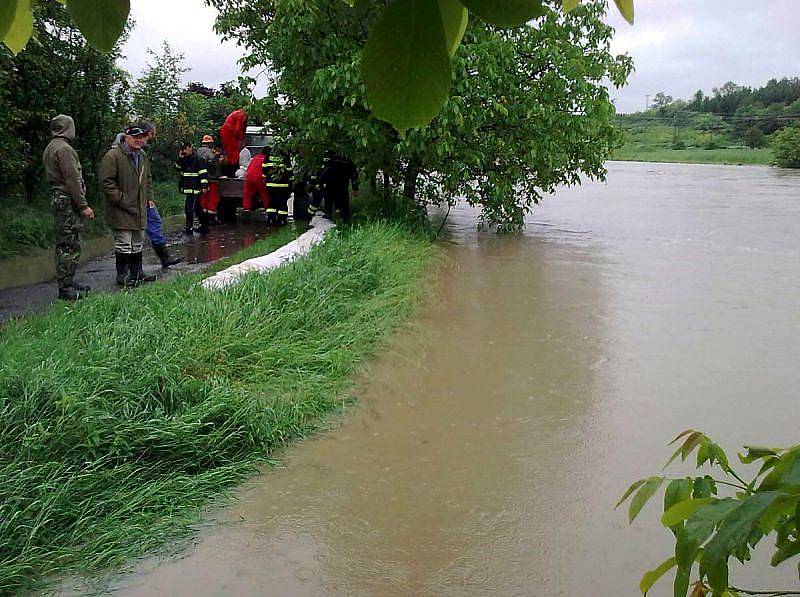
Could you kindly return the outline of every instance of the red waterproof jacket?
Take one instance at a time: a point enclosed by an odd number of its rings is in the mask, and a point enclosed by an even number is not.
[[[245,179],[255,182],[261,181],[263,177],[262,168],[264,161],[267,156],[263,154],[256,154],[251,161],[246,171]]]
[[[241,144],[245,137],[248,119],[244,109],[240,108],[229,114],[220,129],[220,136],[226,155],[226,159],[229,164],[238,164],[238,156]]]
[[[243,138],[245,134],[248,121],[248,117],[243,108],[240,108],[229,114],[224,122],[222,127],[230,130],[238,137]]]

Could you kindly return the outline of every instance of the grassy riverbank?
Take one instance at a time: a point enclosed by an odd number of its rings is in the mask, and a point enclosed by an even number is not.
[[[44,196],[30,204],[21,200],[12,208],[6,207],[0,211],[0,261],[4,258],[28,253],[35,249],[52,247],[54,243],[54,225],[52,213],[48,203],[49,198]],[[154,190],[157,205],[162,216],[166,216],[182,213],[184,198],[178,191],[177,186],[173,181],[155,183]],[[98,219],[92,222],[87,222],[84,234],[85,238],[93,238],[108,233],[109,229],[102,220],[102,208],[98,214]]]
[[[200,289],[195,275],[125,293],[104,294],[5,326],[0,332],[0,594],[36,587],[44,578],[61,573],[101,569],[147,551],[187,530],[204,504],[254,472],[254,465],[277,447],[316,428],[322,415],[340,407],[343,392],[357,367],[410,312],[426,286],[421,283],[435,250],[425,237],[397,224],[374,223],[335,232],[311,256],[263,276],[252,275],[239,285],[221,293]]]
[[[676,149],[628,144],[615,151],[612,159],[622,161],[636,161],[682,163],[705,163],[743,165],[770,165],[773,161],[773,151],[768,148],[755,149],[743,148],[731,148],[709,149],[700,148]]]

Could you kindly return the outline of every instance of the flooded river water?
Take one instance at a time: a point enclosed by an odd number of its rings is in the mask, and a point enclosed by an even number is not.
[[[284,465],[251,481],[202,533],[195,545],[174,558],[147,561],[112,585],[116,595],[462,595],[637,596],[640,575],[672,554],[668,533],[659,527],[657,509],[649,506],[632,528],[613,504],[630,481],[659,472],[669,454],[666,443],[685,427],[701,428],[733,452],[743,442],[785,444],[799,441],[797,389],[800,318],[800,175],[767,168],[611,163],[608,181],[560,191],[532,214],[524,235],[503,237],[475,231],[475,211],[456,208],[447,221],[446,259],[430,302],[420,311],[413,329],[401,335],[365,373],[357,388],[360,403],[325,433],[294,446],[282,456]],[[741,586],[797,588],[797,568],[767,569],[761,556],[755,569],[733,576]],[[654,595],[672,595],[665,583]]]

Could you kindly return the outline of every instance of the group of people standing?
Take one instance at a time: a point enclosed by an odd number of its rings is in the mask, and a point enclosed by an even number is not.
[[[290,160],[284,155],[273,155],[271,148],[267,146],[256,156],[252,158],[246,172],[243,196],[243,210],[246,215],[254,208],[257,198],[265,210],[268,224],[284,225],[288,216],[288,201],[290,194],[294,193],[294,219],[309,219],[316,215],[322,215],[329,218],[338,210],[342,219],[347,222],[350,218],[349,199],[349,185],[357,193],[359,185],[358,171],[353,162],[332,152],[327,152],[319,173],[305,176],[296,176]]]
[[[113,232],[117,285],[133,287],[156,279],[143,271],[143,247],[146,234],[164,268],[181,262],[168,252],[162,228],[162,222],[154,198],[150,158],[143,148],[156,137],[156,128],[152,123],[145,121],[128,127],[119,135],[101,160],[98,176],[106,200],[105,219]],[[349,219],[349,186],[358,191],[358,171],[351,161],[329,152],[318,175],[295,179],[290,159],[283,155],[272,155],[270,147],[265,148],[246,165],[243,206],[246,211],[252,210],[257,195],[266,212],[268,224],[283,226],[288,221],[288,197],[294,191],[296,217],[309,218],[319,213],[330,217],[337,208],[344,220]],[[78,300],[91,289],[76,282],[75,276],[80,256],[80,234],[84,219],[92,220],[96,216],[86,199],[86,189],[79,157],[71,143],[76,135],[74,119],[62,113],[51,120],[52,139],[43,153],[45,176],[52,189],[51,203],[56,219],[56,243],[55,254],[59,299]],[[202,198],[213,200],[207,160],[214,157],[212,137],[206,136],[197,152],[189,141],[181,144],[176,167],[180,171],[179,187],[185,198],[186,234],[194,233],[194,217],[199,223],[198,232],[208,232],[209,203]],[[243,140],[238,140],[239,152],[244,148]]]
[[[165,261],[173,265],[177,261],[169,256],[163,236],[160,217],[155,207],[149,158],[142,148],[155,134],[155,127],[134,124],[117,137],[111,149],[103,156],[99,170],[99,178],[106,200],[105,218],[113,233],[118,285],[135,286],[156,278],[143,273],[142,258],[145,231],[147,231],[156,252]],[[91,289],[76,282],[74,278],[80,258],[80,232],[84,226],[81,218],[94,219],[94,210],[88,205],[81,164],[76,151],[70,144],[76,135],[74,120],[69,116],[61,114],[52,119],[50,128],[53,138],[43,153],[45,177],[52,189],[51,203],[56,221],[56,243],[55,254],[59,299],[76,300],[83,297]]]

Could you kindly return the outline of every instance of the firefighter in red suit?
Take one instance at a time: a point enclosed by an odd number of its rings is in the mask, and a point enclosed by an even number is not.
[[[225,161],[229,167],[238,167],[239,159],[239,153],[244,144],[245,137],[248,119],[244,108],[240,108],[229,114],[223,124],[220,130],[220,136],[225,153]]]
[[[260,153],[252,159],[246,171],[243,195],[243,210],[248,211],[253,210],[255,195],[259,195],[262,206],[265,210],[269,208],[270,200],[262,171],[265,160],[269,158],[270,147],[263,147]]]

